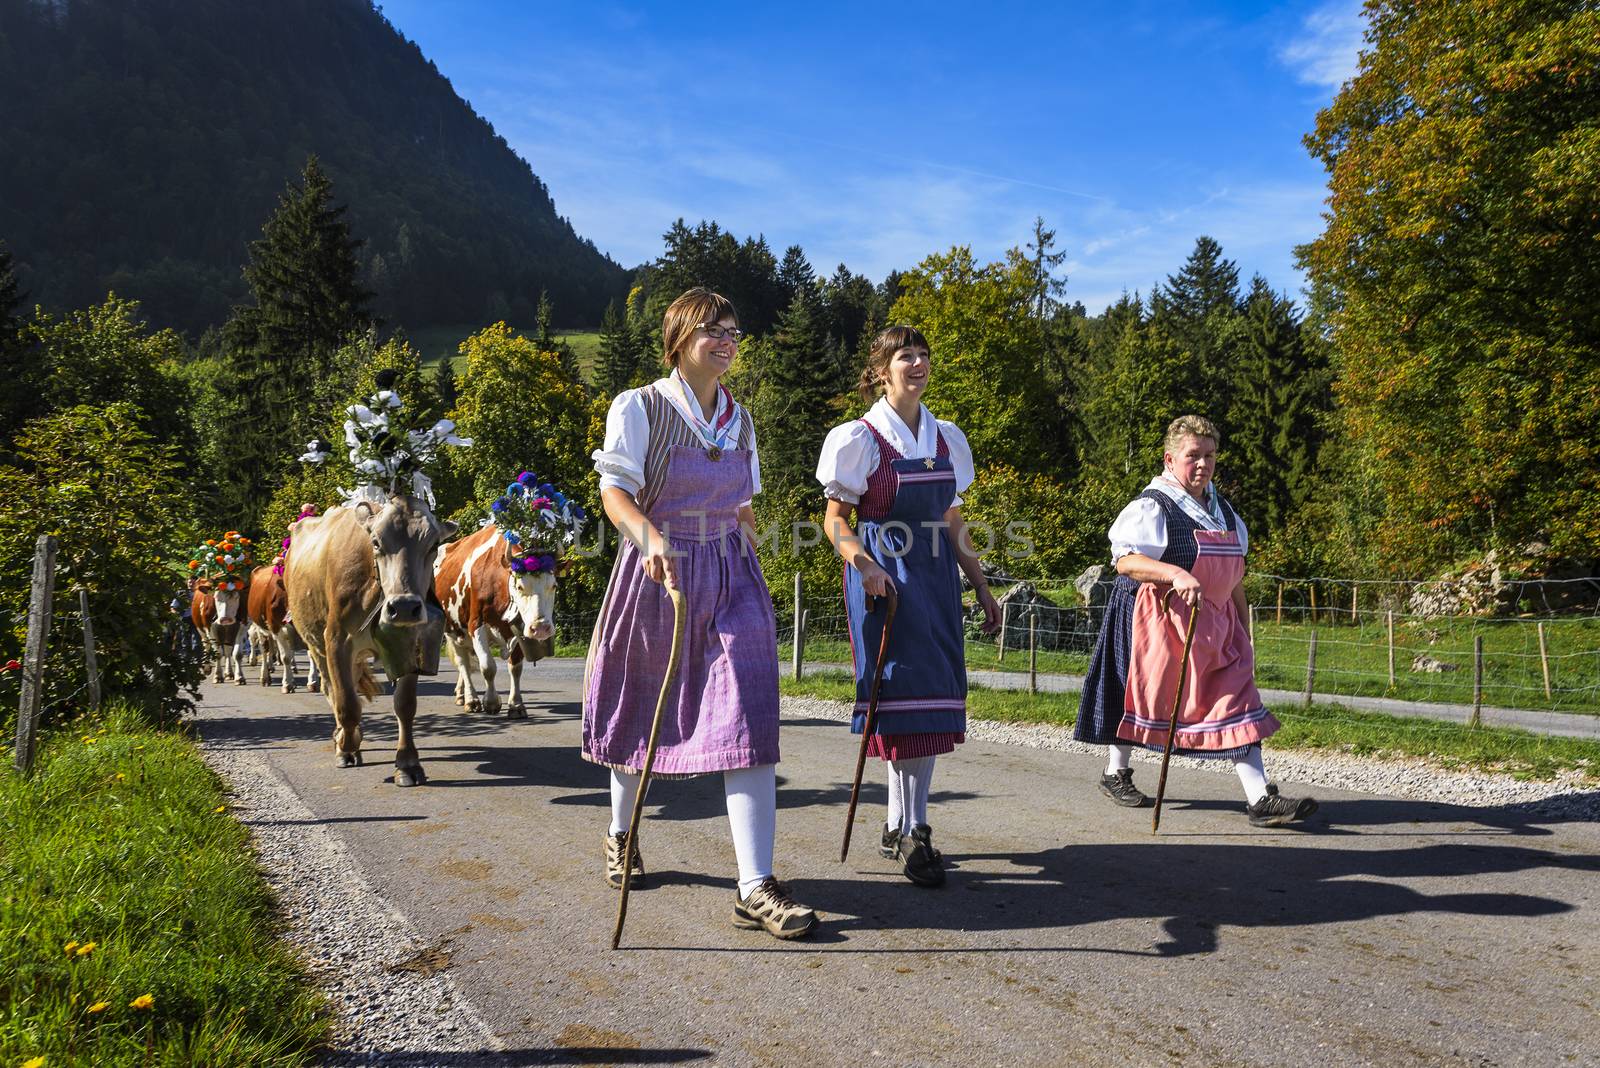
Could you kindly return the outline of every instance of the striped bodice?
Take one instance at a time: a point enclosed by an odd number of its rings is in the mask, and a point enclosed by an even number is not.
[[[659,497],[666,478],[669,456],[673,446],[706,449],[705,443],[667,398],[660,394],[654,386],[647,386],[641,392],[650,427],[644,467],[644,485],[635,500],[647,516]],[[735,448],[747,451],[753,447],[753,434],[749,413],[741,407],[739,411],[740,428]]]
[[[867,489],[857,506],[857,512],[862,518],[879,519],[888,515],[893,507],[901,478],[894,466],[894,461],[904,459],[901,453],[867,420],[862,420],[874,437],[879,450],[879,463],[868,479]],[[936,429],[936,457],[943,459],[948,458],[948,448],[942,432]],[[950,475],[947,470],[938,476],[947,479]]]

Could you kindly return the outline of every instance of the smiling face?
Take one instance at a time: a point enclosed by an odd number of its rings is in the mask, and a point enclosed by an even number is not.
[[[737,350],[736,322],[731,316],[719,319],[716,325],[725,333],[722,338],[712,338],[704,327],[697,327],[689,339],[680,356],[679,365],[682,372],[692,378],[699,380],[707,376],[719,378],[729,370]]]
[[[1217,441],[1213,438],[1204,436],[1184,435],[1175,446],[1164,453],[1165,470],[1169,476],[1183,486],[1190,494],[1198,499],[1203,497],[1215,473],[1216,467]]]
[[[915,345],[907,345],[896,349],[889,359],[883,373],[886,387],[886,392],[892,405],[903,399],[920,399],[927,385],[931,371],[930,353],[926,347]]]

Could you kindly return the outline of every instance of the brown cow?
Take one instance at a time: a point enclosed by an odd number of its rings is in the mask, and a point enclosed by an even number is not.
[[[198,579],[194,585],[194,593],[190,608],[191,619],[209,653],[215,657],[214,682],[223,682],[225,673],[239,685],[245,685],[242,658],[244,633],[240,613],[246,593],[235,580],[226,581],[224,589],[210,579]]]
[[[379,692],[367,660],[375,653],[394,685],[393,699],[398,728],[394,783],[409,786],[427,781],[412,738],[418,673],[436,674],[443,623],[443,612],[430,602],[429,566],[438,543],[455,532],[454,523],[440,523],[418,497],[393,495],[381,504],[365,499],[298,522],[284,575],[290,614],[317,667],[336,720],[334,738],[340,767],[361,765],[361,701]]]
[[[300,645],[299,636],[288,617],[288,600],[283,575],[276,565],[255,568],[251,575],[247,603],[247,617],[252,644],[262,653],[260,679],[262,686],[271,686],[274,662],[282,662],[284,674],[282,693],[295,693],[295,651]],[[319,687],[315,661],[309,659],[307,686],[311,692],[317,692]]]
[[[527,718],[520,685],[524,659],[533,662],[553,654],[555,571],[512,571],[512,548],[496,525],[490,522],[471,536],[439,548],[434,567],[434,590],[444,610],[451,658],[457,666],[456,703],[493,715],[499,713],[500,703],[493,679],[496,673],[492,643],[506,649],[510,676],[508,719]],[[481,675],[485,693],[481,701],[475,689],[474,675]]]

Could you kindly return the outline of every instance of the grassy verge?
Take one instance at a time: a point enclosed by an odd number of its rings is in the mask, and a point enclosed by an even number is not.
[[[1563,772],[1578,771],[1591,780],[1600,781],[1600,742],[1544,736],[1525,731],[1495,728],[1474,729],[1461,725],[1357,711],[1336,707],[1273,708],[1283,727],[1268,743],[1275,749],[1319,750],[1385,758],[1422,758],[1442,768],[1510,773],[1520,778],[1548,780]],[[1070,726],[1075,723],[1079,695],[995,690],[976,686],[969,688],[968,712],[973,719]],[[780,681],[783,694],[853,701],[853,679],[843,672],[818,672],[797,682],[786,676]]]
[[[47,738],[30,779],[17,775],[7,754],[0,774],[0,1020],[0,1063],[58,1065],[285,1065],[310,1063],[328,1028],[322,1004],[288,947],[278,937],[270,892],[253,861],[246,830],[228,815],[221,785],[185,737],[151,730],[127,710],[114,710],[98,721],[83,720]]]

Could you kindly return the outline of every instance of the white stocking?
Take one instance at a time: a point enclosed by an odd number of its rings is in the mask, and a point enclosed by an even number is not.
[[[614,835],[626,832],[630,823],[634,804],[638,794],[641,778],[640,774],[612,769],[610,786],[611,806],[611,820],[609,833]]]
[[[1246,796],[1247,803],[1254,804],[1267,794],[1267,785],[1262,758],[1262,748],[1258,745],[1252,745],[1243,756],[1235,759],[1234,766]]]
[[[927,823],[927,805],[935,757],[929,757],[889,761],[892,776],[897,782],[900,797],[898,830],[907,836],[918,823]],[[896,786],[890,786],[892,794]]]
[[[739,896],[744,899],[767,878],[773,874],[773,857],[776,825],[775,764],[724,771],[724,779],[727,810],[739,872]]]
[[[893,762],[883,761],[887,774],[887,784],[888,800],[885,824],[887,829],[898,832],[901,827],[905,810],[904,794],[901,778]]]
[[[1127,770],[1131,765],[1131,756],[1132,746],[1128,744],[1115,744],[1108,747],[1108,761],[1106,771],[1106,775],[1113,775],[1122,770]]]

